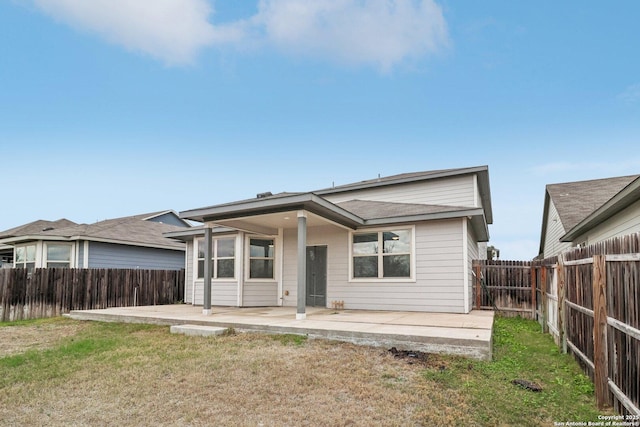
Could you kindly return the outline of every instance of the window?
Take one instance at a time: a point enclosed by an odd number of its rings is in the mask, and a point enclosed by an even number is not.
[[[354,233],[352,239],[353,274],[353,278],[411,278],[412,229],[401,229],[399,230],[370,232],[364,233]]]
[[[274,279],[274,239],[261,239],[251,238],[249,241],[250,248],[249,253],[249,279]]]
[[[235,278],[235,238],[227,238],[223,239],[216,239],[212,240],[212,278],[216,279],[231,278]],[[204,278],[204,239],[197,239],[198,245],[197,278]]]
[[[65,244],[52,244],[48,243],[46,246],[46,268],[69,268],[71,261],[71,245]]]
[[[24,246],[17,246],[15,249],[15,268],[26,268],[31,273],[35,267],[36,251],[36,245],[26,245]]]

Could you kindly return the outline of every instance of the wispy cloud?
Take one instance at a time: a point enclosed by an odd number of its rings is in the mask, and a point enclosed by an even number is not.
[[[104,39],[130,50],[147,54],[170,65],[187,64],[193,62],[200,51],[211,46],[226,46],[240,49],[272,47],[287,54],[318,57],[340,63],[368,65],[387,72],[402,62],[437,52],[449,43],[447,27],[441,8],[432,0],[259,0],[255,15],[237,21],[215,25],[209,21],[214,12],[213,1],[203,0],[30,0],[43,12],[57,20],[80,30],[97,34]]]
[[[433,0],[317,0],[311,1],[289,0],[260,0],[258,14],[252,19],[253,25],[262,30],[266,42],[289,53],[323,57],[343,63],[372,65],[386,71],[406,59],[419,57],[436,52],[448,44],[448,31],[441,9]]]
[[[627,103],[633,103],[640,102],[640,83],[639,83],[628,86],[622,93],[621,92],[617,97]]]
[[[211,4],[204,0],[72,0],[33,0],[34,4],[41,10],[55,19],[75,28],[97,34],[108,41],[122,46],[130,50],[145,53],[170,65],[190,63],[199,50],[214,43],[227,41],[234,36],[228,29],[220,29],[213,26],[208,22],[208,17],[213,11]]]

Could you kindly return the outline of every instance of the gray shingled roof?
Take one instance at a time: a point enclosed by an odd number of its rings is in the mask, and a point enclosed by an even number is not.
[[[75,222],[65,219],[60,219],[56,221],[39,220],[0,232],[0,239],[5,238],[27,235],[39,234],[48,229],[55,229],[64,228],[77,225]]]
[[[547,185],[546,189],[557,210],[565,230],[571,229],[597,209],[617,194],[640,175],[627,176],[610,178],[575,182],[552,184]]]
[[[337,203],[338,206],[356,215],[365,220],[400,217],[407,216],[432,214],[436,213],[447,212],[464,211],[469,210],[469,207],[450,206],[400,203],[381,202],[377,201],[352,200],[339,203]]]
[[[186,229],[182,227],[144,220],[146,218],[152,217],[162,212],[156,212],[100,221],[92,224],[78,224],[68,221],[67,226],[54,228],[46,231],[42,228],[30,227],[31,232],[22,232],[14,236],[60,237],[65,239],[76,238],[83,240],[98,240],[113,241],[138,246],[163,247],[167,248],[184,249],[184,244],[163,236],[163,233]],[[49,221],[36,221],[36,223],[46,223]]]

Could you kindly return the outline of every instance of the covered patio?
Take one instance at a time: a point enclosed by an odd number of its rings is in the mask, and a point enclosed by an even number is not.
[[[232,328],[237,331],[305,335],[311,338],[338,340],[357,344],[427,352],[460,355],[477,359],[490,360],[492,348],[492,330],[494,313],[490,311],[473,311],[467,314],[356,310],[338,310],[314,307],[306,307],[306,319],[295,319],[296,307],[261,307],[255,308],[214,307],[212,315],[202,313],[202,308],[190,305],[175,304],[171,305],[113,308],[94,310],[73,311],[67,315],[71,319],[116,322],[192,326],[202,331],[209,327]]]

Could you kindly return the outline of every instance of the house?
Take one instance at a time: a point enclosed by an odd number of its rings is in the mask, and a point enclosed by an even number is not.
[[[169,233],[165,235],[186,242],[187,252],[185,302],[203,306],[204,313],[210,313],[211,305],[247,307],[256,306],[297,306],[297,317],[305,318],[305,306],[340,307],[355,309],[468,313],[472,306],[472,260],[480,257],[478,243],[489,240],[488,226],[492,221],[488,166],[400,174],[308,192],[272,194],[268,192],[258,194],[256,198],[180,212],[181,218],[205,223],[203,227]]]
[[[188,229],[192,227],[190,223],[182,219],[173,211],[157,212],[101,221],[91,224],[77,224],[66,219],[55,221],[40,220],[0,232],[0,246],[5,248],[5,255],[13,267],[30,269],[52,267],[85,268],[182,269],[185,265],[185,249],[183,244],[162,236],[166,232]]]
[[[545,258],[557,255],[573,247],[590,245],[613,237],[640,232],[640,174],[602,179],[554,184],[546,186],[539,254],[538,258]]]

